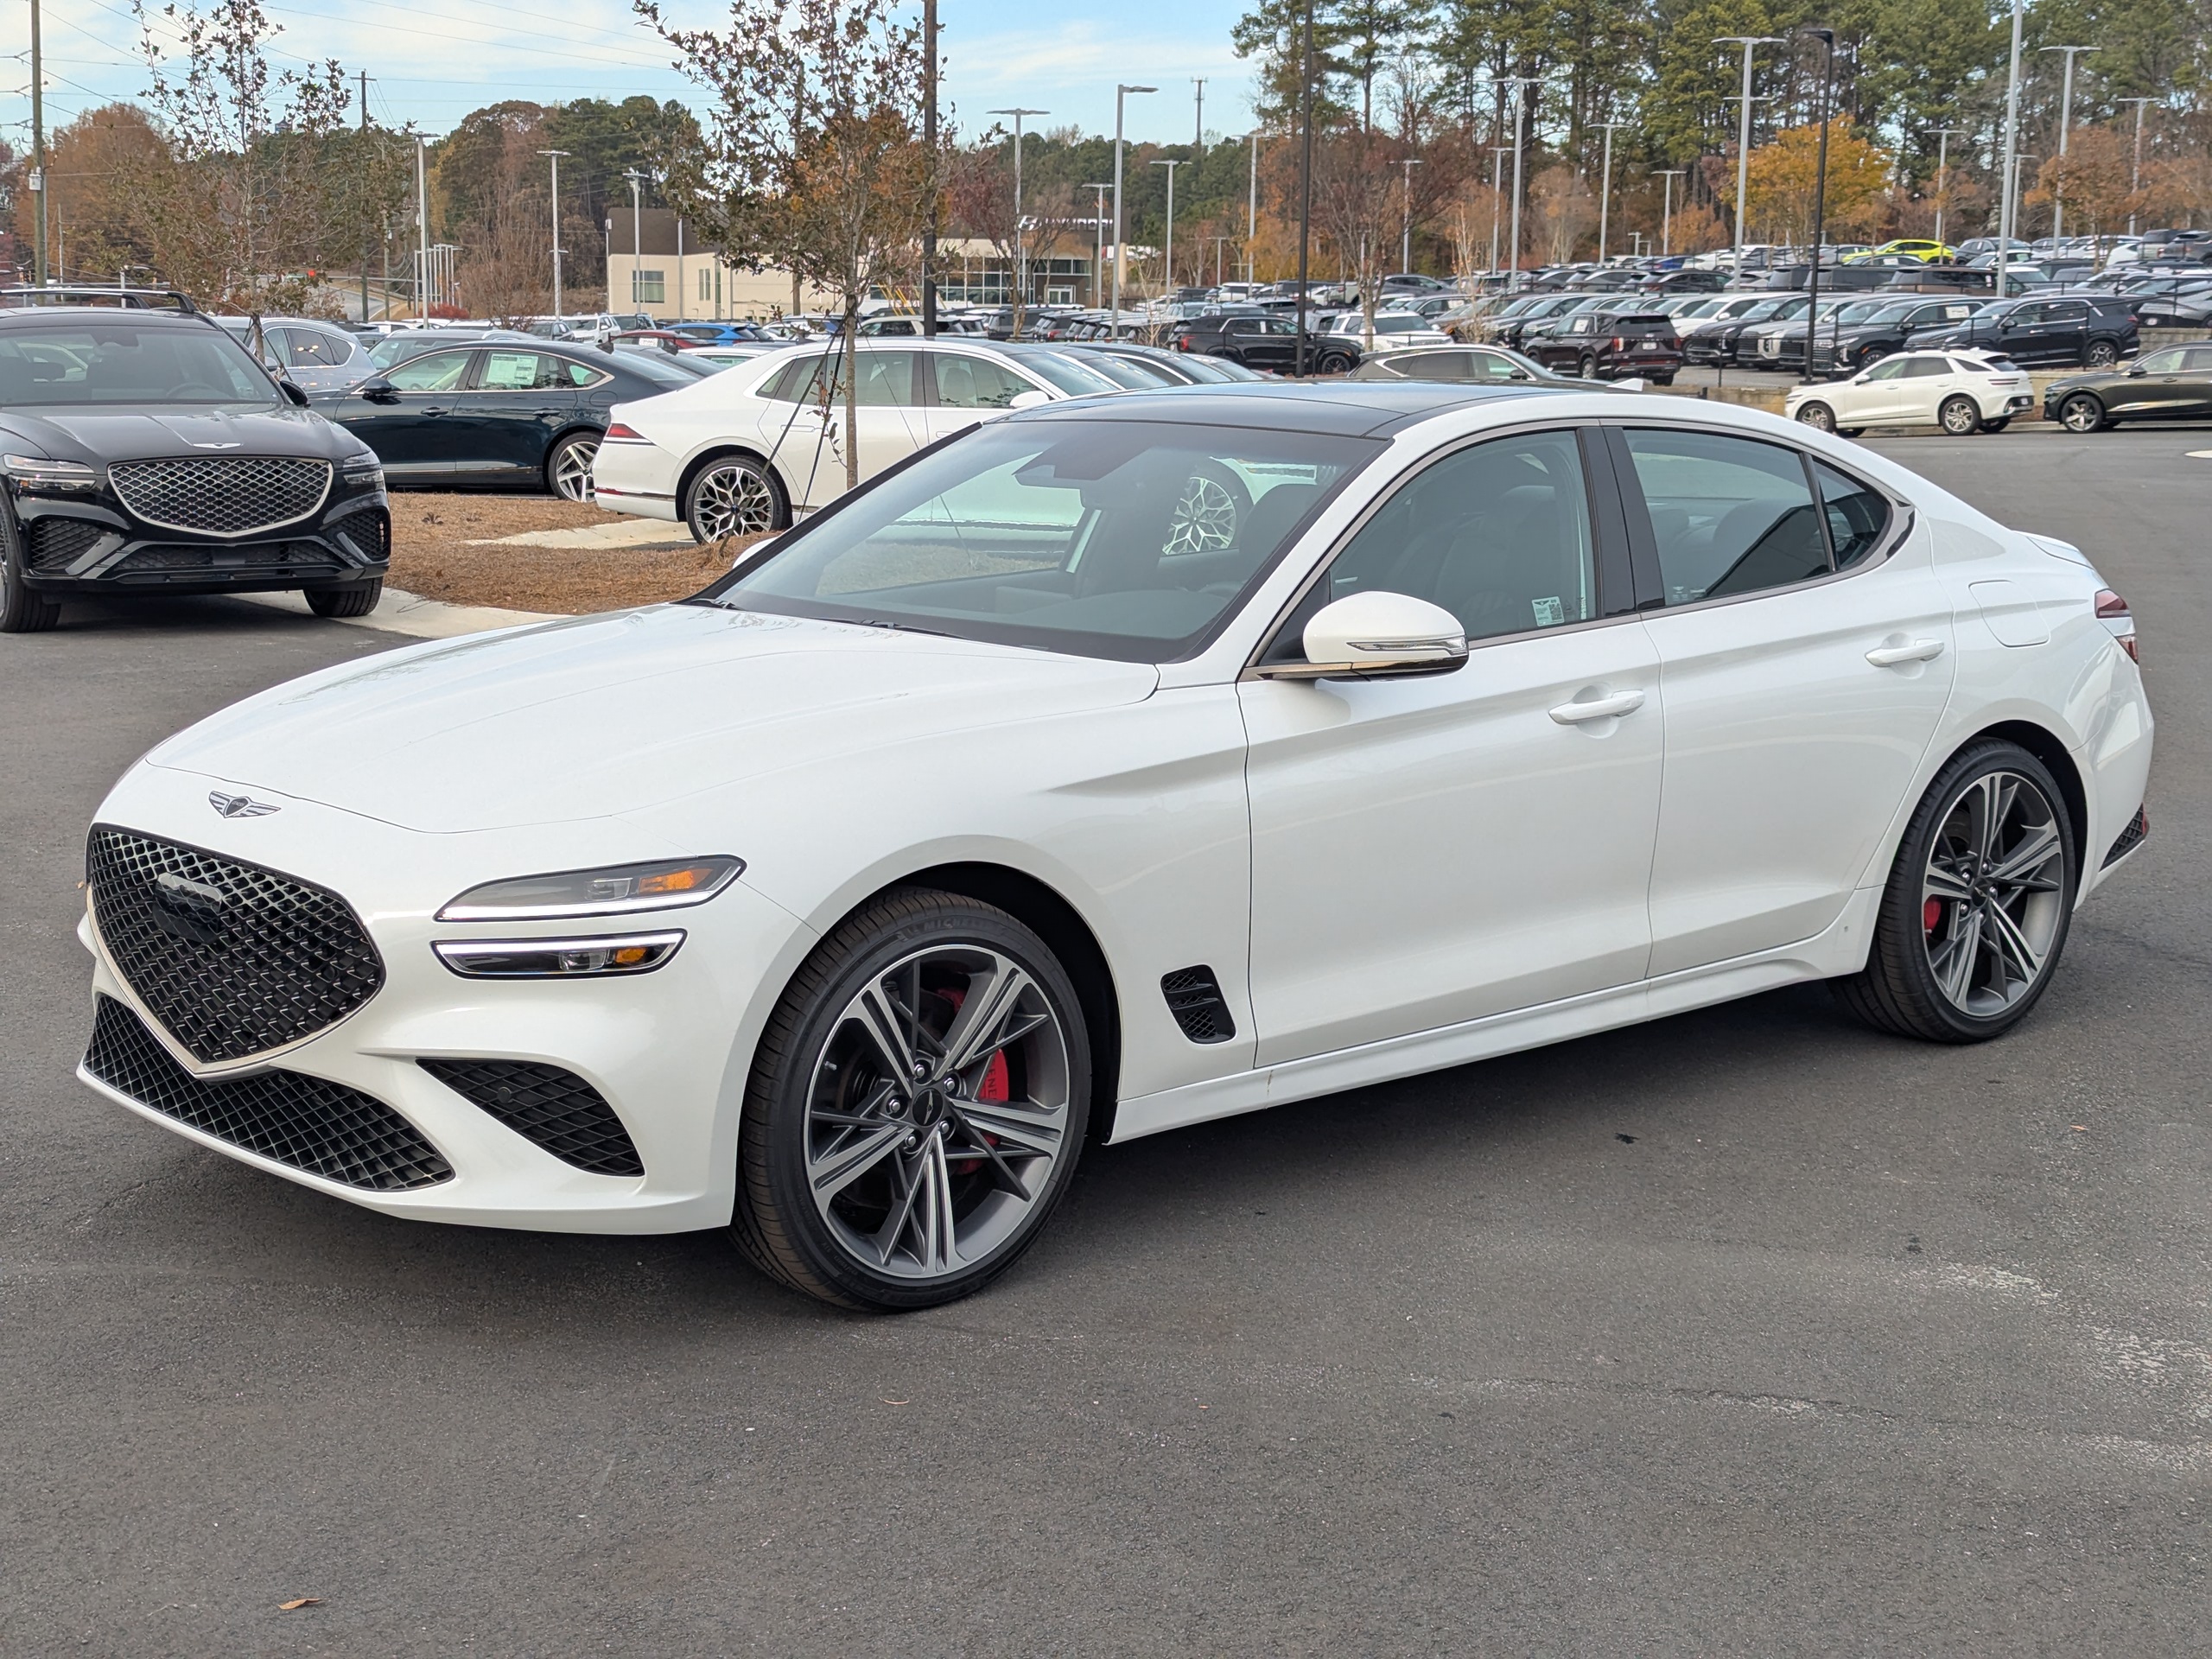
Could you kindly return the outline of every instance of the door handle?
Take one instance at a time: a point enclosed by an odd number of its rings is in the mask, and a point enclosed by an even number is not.
[[[1866,659],[1871,665],[1885,668],[1911,663],[1930,661],[1942,654],[1944,645],[1942,641],[1923,639],[1899,645],[1878,647],[1866,652]]]
[[[1639,709],[1644,702],[1644,693],[1640,690],[1629,690],[1586,701],[1576,700],[1552,708],[1548,712],[1552,721],[1562,725],[1574,725],[1587,721],[1627,715]]]
[[[424,407],[419,412],[426,416],[441,416],[448,412],[445,408],[438,407]]]

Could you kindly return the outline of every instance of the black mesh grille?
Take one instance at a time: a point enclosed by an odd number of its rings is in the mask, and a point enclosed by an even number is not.
[[[30,521],[29,527],[29,566],[35,570],[54,570],[65,568],[92,548],[107,533],[103,526],[88,520],[55,517],[44,517]]]
[[[338,1021],[368,1001],[384,982],[382,961],[347,902],[334,893],[256,867],[112,828],[96,825],[88,842],[87,868],[96,922],[111,961],[150,1013],[198,1059],[211,1064],[240,1058],[303,1039]]]
[[[413,1126],[383,1103],[349,1087],[297,1072],[274,1071],[232,1079],[195,1079],[172,1058],[130,1008],[111,998],[99,997],[86,1065],[93,1076],[125,1096],[185,1124],[264,1157],[349,1186],[379,1192],[408,1191],[451,1179],[452,1166]]]
[[[200,545],[158,544],[135,549],[110,574],[125,575],[162,572],[205,570],[222,574],[286,567],[344,568],[338,556],[321,543],[301,540],[217,547]]]
[[[2108,867],[2133,851],[2147,838],[2147,808],[2141,809],[2116,841],[2105,857],[2102,867]]]
[[[621,1122],[607,1102],[584,1079],[553,1065],[515,1061],[422,1058],[417,1064],[494,1118],[551,1154],[579,1168],[598,1174],[633,1176],[644,1173],[641,1160]]]
[[[283,457],[224,457],[128,461],[110,464],[109,477],[113,489],[130,512],[147,523],[165,528],[237,535],[295,522],[316,510],[327,493],[333,472],[328,461]]]
[[[389,521],[382,512],[372,509],[350,514],[331,527],[327,533],[344,537],[358,553],[374,563],[388,562],[390,554]]]
[[[1160,985],[1169,1010],[1185,1035],[1194,1043],[1212,1044],[1229,1040],[1235,1036],[1235,1024],[1211,968],[1199,965],[1164,975]]]

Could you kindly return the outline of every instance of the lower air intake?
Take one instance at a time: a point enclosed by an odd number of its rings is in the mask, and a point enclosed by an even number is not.
[[[377,1192],[404,1192],[452,1179],[451,1166],[410,1123],[382,1103],[354,1089],[302,1073],[276,1071],[218,1081],[195,1077],[181,1067],[126,1005],[105,996],[98,998],[94,1032],[84,1063],[93,1077],[135,1102],[243,1149],[344,1185]]]
[[[417,1064],[494,1118],[557,1159],[591,1173],[633,1177],[644,1173],[641,1160],[619,1117],[606,1100],[584,1079],[553,1065],[523,1061],[423,1058]]]
[[[1162,977],[1161,988],[1170,1012],[1186,1038],[1197,1044],[1216,1044],[1231,1039],[1236,1034],[1233,1020],[1212,969],[1203,964],[1169,973]]]

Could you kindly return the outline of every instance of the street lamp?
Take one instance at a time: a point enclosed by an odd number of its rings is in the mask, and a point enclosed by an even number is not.
[[[2018,126],[2024,9],[2024,0],[2012,0],[2008,83],[2005,116],[1998,258],[1993,283],[1994,298],[2001,300],[2007,296],[2010,247],[2012,242],[2018,165]]]
[[[1514,99],[1513,185],[1510,248],[1511,260],[1508,291],[1514,291],[1519,286],[1521,263],[1521,226],[1523,168],[1522,148],[1529,96],[1526,89],[1541,85],[1541,77],[1507,77],[1493,84],[1517,88]]]
[[[633,221],[633,257],[631,300],[633,308],[638,302],[640,290],[639,273],[642,257],[641,237],[641,186],[651,175],[643,170],[633,168],[625,171],[621,176],[629,182],[632,199]],[[609,295],[610,310],[613,297]]]
[[[558,179],[558,160],[570,153],[556,149],[547,149],[537,152],[550,158],[551,173],[553,296],[553,311],[556,319],[563,315],[563,273]]]
[[[1741,105],[1739,119],[1738,170],[1732,268],[1741,275],[1752,99],[1751,92],[1752,55],[1757,45],[1783,42],[1783,37],[1718,37],[1713,43],[1739,45],[1743,48]]]
[[[2058,156],[2062,163],[2068,152],[2068,142],[2070,127],[2070,111],[2075,60],[2079,54],[2101,48],[2090,46],[2056,46],[2041,48],[2040,51],[2062,53],[2065,54],[2062,115],[2058,133]],[[2063,212],[2064,181],[2062,173],[2058,188],[2053,194],[2053,255],[2057,255],[2057,244],[2063,237]]]
[[[1086,183],[1080,188],[1093,189],[1096,194],[1094,223],[1096,246],[1093,302],[1103,295],[1105,289],[1105,267],[1103,255],[1105,225],[1105,194],[1114,187],[1109,183]]]
[[[1181,159],[1155,160],[1150,164],[1167,168],[1166,238],[1163,261],[1163,293],[1173,289],[1174,283],[1173,267],[1173,244],[1175,168],[1187,163]]]
[[[1250,149],[1250,162],[1248,201],[1248,230],[1246,240],[1246,281],[1249,285],[1255,282],[1255,247],[1256,231],[1257,168],[1261,132],[1256,127],[1249,136]]]
[[[2134,235],[2137,230],[2137,215],[2133,207],[2133,200],[2139,192],[2140,165],[2144,130],[2145,106],[2164,101],[2156,98],[2138,97],[2114,100],[2120,105],[2135,105],[2137,111],[2134,130],[2133,157],[2131,173],[2131,211],[2128,222],[2128,234]]]
[[[1825,52],[1820,105],[1820,131],[1815,189],[1815,219],[1813,231],[1803,379],[1808,385],[1814,381],[1815,337],[1818,303],[1821,252],[1824,234],[1825,188],[1834,60],[1834,32],[1830,29],[1808,26],[1799,30],[1821,41]]]
[[[1050,113],[1046,110],[1020,107],[1012,107],[985,111],[991,114],[1014,117],[1014,221],[1015,241],[1015,272],[1014,332],[1019,334],[1023,302],[1027,298],[1026,239],[1023,234],[1021,214],[1023,146],[1022,119],[1027,116]]]
[[[1936,136],[1939,140],[1939,160],[1936,186],[1936,204],[1934,238],[1939,245],[1943,243],[1944,217],[1947,197],[1947,175],[1948,137],[1967,130],[1946,127],[1926,130],[1923,136]]]
[[[1109,339],[1118,324],[1124,266],[1123,165],[1124,102],[1127,94],[1156,92],[1154,86],[1117,84],[1113,189],[1114,208],[1114,229],[1116,251],[1114,264]]]
[[[1610,185],[1613,131],[1628,123],[1614,121],[1598,124],[1605,132],[1600,202],[1600,226],[1598,249],[1598,260],[1600,266],[1605,263],[1609,235]]]
[[[1671,255],[1671,200],[1672,181],[1675,178],[1686,176],[1687,169],[1661,170],[1659,175],[1665,182],[1662,188],[1662,231],[1661,257],[1664,258]]]
[[[1503,196],[1503,168],[1504,157],[1511,152],[1511,146],[1492,147],[1493,168],[1492,233],[1489,267],[1490,274],[1494,277],[1499,269],[1500,250],[1501,209]]]
[[[1410,273],[1410,189],[1411,170],[1414,167],[1423,164],[1420,158],[1406,158],[1402,161],[1403,170],[1403,210],[1402,226],[1402,270]]]

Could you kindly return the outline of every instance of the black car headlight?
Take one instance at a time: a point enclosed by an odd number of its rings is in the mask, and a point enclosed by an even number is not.
[[[97,468],[85,463],[10,454],[0,459],[8,474],[20,488],[38,492],[50,491],[87,492],[98,487]]]
[[[676,908],[705,903],[729,885],[745,868],[744,861],[728,855],[524,876],[494,881],[467,890],[438,911],[436,919],[446,922],[499,921],[614,915]]]
[[[372,453],[348,458],[340,464],[340,474],[346,482],[355,485],[378,485],[383,482],[383,470],[380,459]]]

